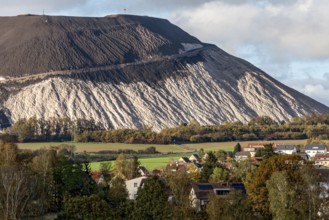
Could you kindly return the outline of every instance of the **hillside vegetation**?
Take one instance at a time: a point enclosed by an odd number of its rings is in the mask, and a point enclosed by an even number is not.
[[[244,124],[240,122],[225,122],[219,125],[205,126],[201,126],[195,119],[187,123],[182,123],[179,127],[163,129],[159,132],[155,132],[150,128],[145,127],[143,130],[125,129],[117,129],[105,130],[102,126],[98,125],[93,121],[79,119],[74,121],[67,119],[56,119],[48,120],[38,119],[34,117],[29,119],[20,119],[11,127],[5,130],[1,137],[3,139],[8,139],[17,142],[36,142],[59,141],[92,142],[117,143],[146,144],[166,144],[189,143],[214,142],[237,141],[266,140],[283,140],[315,138],[328,139],[329,129],[329,114],[312,114],[307,116],[293,118],[287,122],[283,121],[279,123],[266,116],[262,117],[257,117]]]

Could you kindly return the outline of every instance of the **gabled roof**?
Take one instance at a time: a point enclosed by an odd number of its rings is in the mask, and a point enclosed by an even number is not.
[[[267,143],[249,143],[247,147],[252,148],[264,148],[264,145]]]
[[[190,158],[184,157],[182,157],[178,160],[181,160],[185,162],[186,163],[190,163],[192,162],[188,159]]]
[[[204,200],[208,199],[210,195],[224,195],[217,192],[222,192],[227,193],[233,189],[241,191],[242,193],[246,193],[246,190],[243,183],[237,183],[239,182],[226,184],[218,183],[199,183],[191,182],[191,185],[194,191],[197,198],[197,199]]]
[[[279,144],[280,145],[276,145],[275,151],[282,151],[289,150],[293,150],[297,147],[295,145],[291,145]]]
[[[145,175],[149,175],[149,171],[145,168],[147,167],[141,166],[140,165],[137,169],[137,172],[142,175],[144,174]]]
[[[204,166],[203,165],[197,162],[192,163],[198,168],[200,169]]]
[[[222,184],[218,183],[198,183],[192,182],[191,185],[194,191],[197,198],[198,199],[204,200],[208,199],[211,195],[215,195],[215,189],[223,189],[230,190],[230,188]]]
[[[198,161],[202,160],[201,159],[198,154],[192,154],[189,159],[191,160],[192,159],[193,161],[193,157]]]
[[[309,144],[305,146],[305,151],[308,150],[327,150],[327,145],[323,144]]]
[[[315,160],[329,160],[329,154],[315,154]]]

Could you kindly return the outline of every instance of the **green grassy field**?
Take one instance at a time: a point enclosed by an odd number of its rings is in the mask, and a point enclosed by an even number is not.
[[[139,159],[141,165],[144,166],[150,171],[157,168],[163,168],[172,160],[176,160],[180,158],[180,156],[174,155],[170,156],[166,156],[150,158],[143,158]],[[96,171],[100,169],[100,164],[104,162],[92,162],[94,163],[90,163],[90,166],[92,171]],[[107,161],[109,162],[113,165],[114,161]]]
[[[163,167],[171,160],[177,159],[181,156],[184,155],[188,156],[194,152],[203,148],[205,152],[210,151],[219,151],[217,150],[233,151],[234,147],[238,142],[220,142],[202,143],[198,143],[175,145],[167,145],[145,144],[136,144],[114,143],[84,143],[62,142],[50,142],[48,143],[18,143],[18,147],[21,149],[29,149],[34,150],[39,149],[44,147],[57,146],[63,144],[67,144],[76,145],[76,152],[86,152],[90,153],[94,152],[110,150],[128,149],[137,150],[144,150],[148,147],[152,146],[156,147],[156,150],[162,153],[166,153],[171,152],[176,154],[170,155],[166,155],[159,157],[143,158],[139,159],[142,165],[146,167],[150,170]],[[281,140],[277,141],[249,141],[239,142],[242,147],[246,146],[250,143],[264,143],[287,144],[306,144],[306,140]],[[98,170],[101,162],[95,162],[91,163],[91,170]],[[183,155],[179,155],[180,152]]]

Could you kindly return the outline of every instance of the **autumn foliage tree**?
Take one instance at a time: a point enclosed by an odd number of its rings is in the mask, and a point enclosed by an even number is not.
[[[300,171],[304,165],[305,161],[298,155],[280,155],[276,156],[273,156],[268,159],[263,161],[253,176],[251,183],[247,185],[248,198],[253,208],[253,210],[263,216],[271,216],[270,208],[269,193],[268,187],[274,185],[272,184],[266,185],[267,181],[271,179],[273,173],[282,171],[286,171],[280,175],[286,175],[288,180],[294,180],[290,184],[298,185],[298,184],[302,185],[303,181]]]

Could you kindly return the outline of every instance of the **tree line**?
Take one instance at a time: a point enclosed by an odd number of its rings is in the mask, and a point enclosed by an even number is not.
[[[225,122],[219,125],[201,125],[194,119],[187,123],[181,123],[179,127],[163,129],[159,132],[152,131],[152,128],[134,129],[105,129],[101,124],[97,124],[94,120],[90,120],[82,119],[72,120],[68,118],[52,118],[47,120],[34,117],[27,119],[20,119],[14,123],[11,127],[3,131],[0,138],[20,142],[29,142],[64,141],[87,142],[103,142],[134,143],[157,144],[165,144],[185,142],[210,142],[233,141],[271,140],[305,139],[310,138],[329,139],[329,114],[314,114],[316,113],[305,116],[292,118],[290,121],[281,121],[280,123],[266,116],[256,117],[244,124],[240,122]]]

